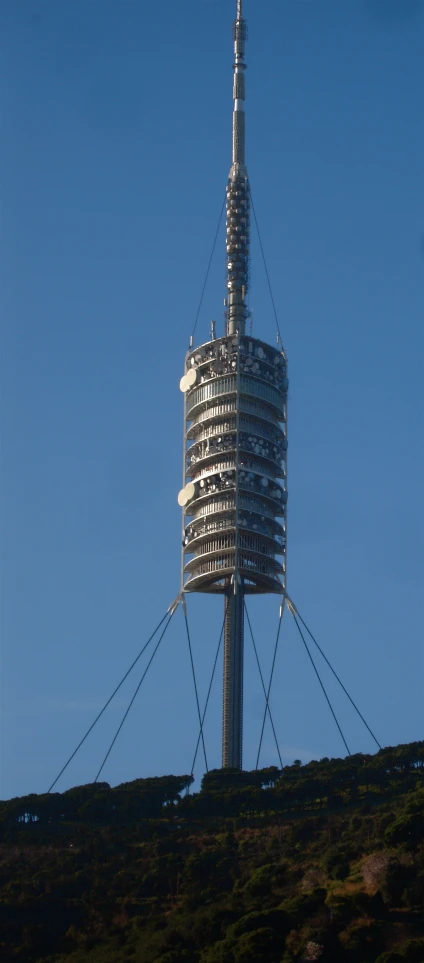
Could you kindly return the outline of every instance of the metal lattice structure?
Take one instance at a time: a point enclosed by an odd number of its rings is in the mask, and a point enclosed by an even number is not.
[[[244,594],[285,593],[286,516],[287,390],[287,360],[281,345],[277,348],[246,334],[250,228],[249,221],[250,193],[245,158],[245,72],[244,53],[247,26],[242,15],[242,0],[237,0],[237,13],[234,27],[233,152],[226,193],[227,298],[224,336],[190,349],[185,359],[185,372],[180,384],[184,397],[184,480],[178,500],[183,510],[183,592],[222,593],[225,600],[222,766],[242,768]]]

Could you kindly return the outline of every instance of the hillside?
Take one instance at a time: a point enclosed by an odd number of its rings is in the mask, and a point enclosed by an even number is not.
[[[381,750],[375,756],[356,756],[251,772],[213,770],[204,777],[200,793],[190,793],[191,776],[140,779],[111,789],[106,783],[78,787],[67,792],[17,798],[0,804],[0,880],[2,907],[0,959],[25,963],[281,963],[314,959],[326,963],[424,963],[424,746],[423,742]]]

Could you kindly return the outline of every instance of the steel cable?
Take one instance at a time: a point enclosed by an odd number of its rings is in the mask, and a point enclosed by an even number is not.
[[[150,659],[145,669],[138,685],[133,695],[112,741],[95,778],[94,782],[96,783],[122,728],[146,675],[155,656],[172,618],[176,611],[176,607],[173,607],[165,626],[161,634]]]
[[[266,696],[266,702],[258,750],[255,769],[258,770],[260,754],[262,743],[266,719],[267,712],[269,708],[269,701],[273,677],[277,652],[279,641],[282,619],[284,611],[284,599],[280,608],[280,614],[276,639],[273,656],[270,678],[268,689]]]
[[[336,716],[331,703],[324,686],[311,654],[294,612],[292,610],[292,614],[303,642],[307,651],[308,655],[318,679],[323,692],[332,714],[349,756],[351,755],[350,751]]]
[[[370,734],[377,745],[379,749],[383,749],[358,708],[343,684],[320,646],[298,611],[296,610],[298,616],[312,640],[315,644],[327,664],[341,687]]]
[[[206,701],[202,719],[202,727],[197,740],[196,748],[191,769],[191,774],[193,774],[198,752],[203,727],[206,715],[213,682],[222,641],[224,631],[226,614],[228,604],[228,600],[226,597],[225,604],[225,612],[217,649],[214,662],[210,681]]]
[[[282,347],[282,340],[275,303],[274,299],[267,265],[259,227],[250,184],[249,185],[249,191],[254,218],[261,252],[266,276],[273,309],[279,342]]]
[[[126,673],[89,728],[51,785],[47,792],[50,793],[53,788],[89,735],[129,675],[149,645],[168,615],[169,608],[150,637],[139,653]]]
[[[266,690],[255,641],[249,616],[246,604],[244,601],[244,605],[255,655],[264,694],[266,699]],[[269,704],[268,702],[268,713],[273,732],[281,768],[282,770],[283,766],[282,759],[275,729]]]
[[[188,624],[186,603],[183,597],[183,609],[188,643],[195,693],[198,716],[200,727],[200,733],[202,741],[205,762],[206,772],[208,772],[208,768],[205,744],[203,729],[203,724],[201,715],[195,671],[190,634]]]
[[[205,292],[216,245],[225,206],[226,197],[224,197],[220,213],[218,224],[215,235],[204,282],[202,290],[199,304],[191,337],[191,342],[193,342],[196,329]]]

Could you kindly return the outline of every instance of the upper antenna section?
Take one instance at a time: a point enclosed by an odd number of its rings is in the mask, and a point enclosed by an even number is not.
[[[233,112],[233,148],[232,163],[244,166],[245,162],[245,117],[244,112],[245,90],[245,81],[244,72],[246,68],[244,61],[245,42],[247,34],[247,25],[242,14],[242,0],[237,0],[236,9],[236,19],[234,23],[234,71],[233,94],[234,105]]]
[[[248,310],[246,300],[248,291],[249,269],[249,187],[245,162],[245,115],[244,111],[245,91],[245,75],[244,51],[247,32],[247,25],[242,16],[242,0],[237,0],[234,29],[233,128],[232,163],[227,184],[226,217],[227,284],[228,294],[226,301],[227,334],[244,334]]]

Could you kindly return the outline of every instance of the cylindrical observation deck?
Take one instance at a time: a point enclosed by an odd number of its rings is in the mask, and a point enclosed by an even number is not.
[[[286,469],[287,438],[286,433],[287,367],[285,353],[247,335],[236,334],[213,340],[189,352],[180,386],[185,396],[185,465],[184,486],[177,498],[183,509],[183,587],[186,592],[225,593],[235,578],[242,583],[245,593],[285,593]]]

